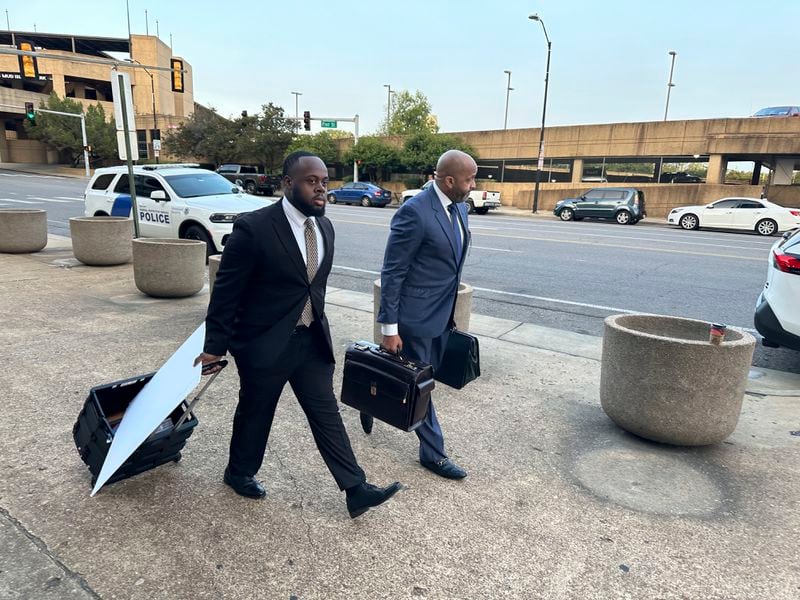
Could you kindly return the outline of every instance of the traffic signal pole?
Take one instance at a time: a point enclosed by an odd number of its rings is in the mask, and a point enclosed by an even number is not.
[[[85,115],[82,113],[79,114],[75,113],[70,113],[58,111],[54,111],[47,109],[43,109],[35,109],[39,112],[71,117],[75,117],[80,118],[81,124],[81,128],[85,169],[85,174],[87,178],[90,177],[90,172],[88,146],[87,136],[85,122]]]

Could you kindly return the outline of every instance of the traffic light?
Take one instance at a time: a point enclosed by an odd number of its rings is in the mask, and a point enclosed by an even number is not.
[[[35,114],[34,103],[30,102],[26,102],[25,105],[26,118],[33,124],[35,123]]]
[[[23,80],[29,80],[38,81],[38,66],[36,57],[19,55],[19,61],[20,75]],[[19,40],[17,44],[17,49],[28,52],[35,52],[35,47],[30,41]]]
[[[310,111],[304,111],[303,122],[304,120],[304,128],[307,132],[311,130],[311,116]]]

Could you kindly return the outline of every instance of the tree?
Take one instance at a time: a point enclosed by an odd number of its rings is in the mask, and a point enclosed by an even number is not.
[[[36,112],[35,123],[25,121],[25,129],[30,138],[40,141],[68,157],[73,164],[78,164],[83,156],[83,141],[80,121],[76,118],[40,112]],[[100,104],[88,106],[85,116],[88,144],[92,146],[93,154],[100,159],[109,159],[114,157],[116,152],[116,134],[113,122],[107,122],[104,110]],[[84,113],[83,103],[67,98],[59,98],[53,91],[46,101],[41,103],[40,108],[79,115]]]
[[[372,181],[381,181],[384,171],[397,168],[400,164],[400,158],[398,150],[381,139],[373,136],[367,136],[359,139],[358,143],[349,149],[344,158],[345,162],[359,161],[359,163],[370,175]]]
[[[165,137],[163,141],[165,152],[183,159],[193,160],[204,159],[215,164],[237,161],[240,155],[237,145],[237,137],[232,122],[217,114],[215,109],[198,108],[193,114],[176,129]]]
[[[324,131],[313,135],[304,135],[295,137],[286,150],[286,155],[296,151],[304,150],[315,154],[321,158],[328,166],[338,161],[339,150],[330,132]]]
[[[431,113],[431,105],[426,96],[418,90],[413,94],[404,90],[396,93],[393,103],[390,120],[383,123],[380,131],[385,135],[412,135],[420,133],[437,133],[439,128],[436,119]]]
[[[248,121],[242,129],[244,135],[243,146],[243,154],[254,159],[268,171],[275,171],[281,168],[282,162],[293,139],[296,126],[294,120],[286,118],[284,109],[270,102],[262,107],[261,112],[254,117],[243,117],[234,122]]]
[[[415,172],[433,172],[439,157],[446,151],[452,149],[457,149],[467,153],[475,159],[478,153],[468,144],[456,136],[445,134],[437,134],[422,132],[409,136],[406,140],[400,156],[402,165],[410,171]]]
[[[88,142],[92,149],[93,159],[100,163],[108,161],[112,161],[118,158],[118,148],[117,143],[116,128],[113,115],[111,117],[111,122],[107,121],[105,112],[103,106],[98,103],[90,106],[86,109],[85,118]]]

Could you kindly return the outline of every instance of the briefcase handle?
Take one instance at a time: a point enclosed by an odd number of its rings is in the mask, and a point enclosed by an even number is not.
[[[399,353],[393,353],[386,350],[379,346],[378,348],[370,347],[369,349],[372,353],[389,358],[389,359],[402,365],[407,366],[413,368],[416,366],[414,362],[406,359]]]

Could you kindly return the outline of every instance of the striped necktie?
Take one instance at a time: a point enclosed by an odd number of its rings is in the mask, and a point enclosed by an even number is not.
[[[313,281],[318,269],[318,250],[314,222],[312,218],[307,218],[305,222],[304,235],[305,239],[306,253],[307,274],[309,282]],[[313,312],[310,294],[307,298],[298,324],[308,327],[313,323]]]

